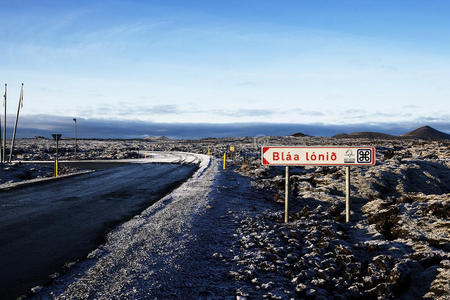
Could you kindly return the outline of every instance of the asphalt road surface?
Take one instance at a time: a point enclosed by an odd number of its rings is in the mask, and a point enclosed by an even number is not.
[[[159,199],[193,174],[197,166],[189,165],[163,164],[130,164],[101,170],[92,173],[8,191],[0,191],[0,299],[14,298],[27,292],[31,287],[44,284],[49,281],[50,275],[63,270],[65,264],[83,258],[98,245],[103,242],[104,235],[121,222],[129,219]]]

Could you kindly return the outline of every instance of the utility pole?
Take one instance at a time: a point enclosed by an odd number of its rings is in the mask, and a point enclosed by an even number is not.
[[[77,119],[75,118],[73,118],[74,124],[74,134],[75,144],[74,151],[75,159],[77,159]]]
[[[3,137],[4,137],[3,141],[3,145],[2,154],[3,162],[6,162],[6,119],[7,101],[7,85],[5,82],[5,88],[4,101],[3,106],[4,104],[4,116]]]
[[[23,88],[24,84],[22,82],[21,89],[19,100],[17,113],[15,123],[12,140],[10,153],[9,154],[9,162],[13,161],[12,160],[12,157],[15,140],[17,127],[18,121],[19,116],[20,108],[23,107]]]

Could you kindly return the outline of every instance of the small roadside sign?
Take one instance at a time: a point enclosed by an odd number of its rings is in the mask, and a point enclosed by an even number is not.
[[[305,166],[309,165],[324,166],[334,166],[339,165],[346,166],[357,165],[361,166],[366,165],[370,166],[375,164],[375,147],[324,147],[274,146],[263,146],[261,150],[262,152],[262,165],[287,166]]]

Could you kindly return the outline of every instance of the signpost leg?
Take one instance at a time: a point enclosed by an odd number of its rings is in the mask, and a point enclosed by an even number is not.
[[[289,166],[286,166],[285,169],[285,219],[285,223],[288,223],[288,207],[289,189]]]
[[[74,137],[75,141],[74,150],[74,155],[76,161],[77,158],[77,119],[75,118],[73,118],[74,124]]]
[[[346,215],[346,223],[350,222],[349,221],[350,213],[350,167],[348,166],[345,167],[346,177],[346,205],[345,209]]]

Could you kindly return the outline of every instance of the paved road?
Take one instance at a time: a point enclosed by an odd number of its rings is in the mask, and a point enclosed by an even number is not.
[[[60,271],[64,264],[84,257],[101,242],[107,232],[120,222],[128,219],[140,212],[188,177],[192,175],[197,167],[191,165],[157,164],[131,164],[102,170],[93,173],[9,191],[0,191],[0,299],[14,298],[30,288],[46,281],[49,275]]]

